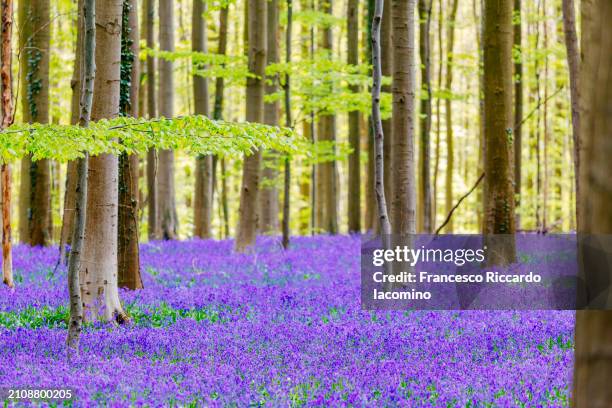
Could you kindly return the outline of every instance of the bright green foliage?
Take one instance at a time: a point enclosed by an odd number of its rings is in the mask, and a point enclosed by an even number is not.
[[[329,53],[325,51],[318,51],[312,59],[303,59],[295,62],[270,64],[266,69],[266,75],[271,76],[278,75],[282,78],[288,73],[292,79],[292,94],[295,100],[295,106],[299,107],[302,114],[314,113],[315,115],[324,114],[334,114],[353,111],[358,111],[368,114],[371,110],[371,95],[369,91],[372,82],[369,65],[352,65],[329,57]],[[381,106],[383,118],[391,117],[391,95],[387,93],[382,95]],[[282,99],[285,91],[281,90],[274,94],[266,95],[265,100],[269,102]],[[351,86],[358,86],[360,91],[355,92],[351,90]],[[384,82],[389,83],[388,77]]]
[[[143,60],[148,56],[152,56],[166,60],[173,61],[191,59],[193,64],[193,75],[209,78],[223,78],[228,81],[227,85],[244,85],[247,77],[256,77],[254,73],[249,72],[248,67],[247,57],[243,55],[228,55],[213,53],[206,53],[188,50],[186,49],[174,51],[162,51],[157,49],[143,48],[140,53],[140,59]],[[205,69],[197,68],[202,66],[206,67]]]
[[[232,123],[212,120],[200,115],[195,115],[169,119],[163,118],[148,120],[140,118],[122,117],[91,123],[88,128],[68,125],[17,124],[0,133],[0,158],[5,162],[10,162],[20,158],[29,153],[37,160],[45,158],[61,161],[72,160],[82,156],[83,152],[87,151],[93,156],[105,153],[144,153],[151,148],[183,150],[193,155],[204,154],[213,154],[221,156],[239,156],[257,149],[273,149],[289,154],[304,150],[306,142],[293,138],[293,134],[289,129],[273,127],[255,123]]]

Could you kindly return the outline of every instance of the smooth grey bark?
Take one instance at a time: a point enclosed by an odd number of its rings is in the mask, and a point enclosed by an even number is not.
[[[80,276],[81,260],[84,244],[87,213],[88,183],[88,166],[89,158],[86,151],[85,156],[77,160],[76,167],[75,203],[73,236],[68,269],[68,282],[70,301],[70,315],[67,342],[69,360],[79,355],[79,337],[82,329],[83,315],[83,305]],[[96,70],[95,58],[96,42],[96,0],[82,0],[82,18],[78,18],[82,24],[77,28],[81,34],[83,55],[77,58],[84,64],[80,70],[81,77],[79,81],[81,85],[79,109],[79,125],[83,127],[89,126],[93,101],[94,85]]]
[[[415,98],[416,92],[415,69],[415,26],[414,15],[416,0],[392,0],[393,62],[393,115],[392,119],[393,131],[393,167],[394,175],[393,180],[392,225],[394,234],[404,236],[416,233],[416,174],[415,167]]]
[[[290,238],[290,194],[291,172],[291,158],[288,154],[284,160],[284,186],[282,232],[282,244],[285,249],[289,248]],[[293,5],[292,0],[287,0],[287,15],[285,61],[290,64],[292,52],[292,34],[293,12]],[[293,123],[291,111],[291,88],[290,75],[286,73],[284,86],[285,124],[288,128],[293,128]]]
[[[261,190],[259,196],[259,230],[263,233],[277,233],[279,229],[279,192],[276,185],[278,176],[278,152],[270,151],[272,152],[264,152],[262,156],[262,171]],[[278,0],[268,0],[267,11],[267,65],[278,63],[279,59],[279,4]],[[270,103],[264,103],[264,123],[270,125],[277,126],[279,123],[279,102],[275,101]],[[267,78],[265,89],[265,94],[275,94],[278,90],[278,74]]]
[[[417,231],[427,233],[431,233],[433,229],[430,163],[430,137],[432,118],[431,62],[430,37],[430,31],[432,0],[418,0],[418,9],[420,22],[419,37],[419,50],[421,66],[421,89],[423,94],[421,98],[420,107],[419,177],[417,215],[418,213],[417,226]]]
[[[360,161],[361,147],[360,149],[361,138],[360,129],[361,115],[359,111],[353,111],[348,113],[349,129],[349,143],[353,151],[349,157],[348,176],[348,226],[349,232],[358,233],[361,231],[361,170]],[[347,64],[356,65],[359,63],[359,0],[349,0],[347,14]],[[351,86],[351,92],[358,93],[359,87],[355,86]]]
[[[612,74],[609,68],[612,64],[612,51],[610,47],[612,43],[612,3],[607,0],[583,0],[581,4],[582,30],[581,49],[583,58],[580,70],[581,92],[580,153],[581,157],[580,176],[581,195],[577,197],[581,217],[578,227],[579,248],[582,265],[602,265],[600,251],[587,251],[582,246],[582,240],[590,234],[605,234],[609,237],[612,232],[612,180],[610,176],[612,172],[612,145],[609,138],[612,133],[612,117],[610,113],[612,105]],[[612,389],[609,381],[612,376],[612,310],[583,310],[576,313],[575,348],[572,406],[577,408],[588,407],[612,407]],[[611,300],[608,288],[607,303]],[[608,267],[604,272],[611,272]]]
[[[384,184],[385,175],[384,170],[384,134],[380,112],[380,100],[382,76],[380,35],[384,9],[384,0],[375,0],[375,8],[372,23],[372,36],[371,40],[372,46],[373,79],[372,96],[372,122],[374,130],[375,146],[375,191],[377,203],[379,221],[382,235],[388,237],[391,233],[391,226],[388,215]]]
[[[569,71],[572,125],[573,154],[574,168],[575,195],[577,203],[580,195],[580,143],[581,139],[580,134],[580,99],[581,85],[579,76],[580,64],[580,53],[576,31],[576,20],[573,0],[562,0],[563,20],[563,25]],[[578,220],[578,215],[576,211],[576,220]]]
[[[246,121],[262,123],[263,119],[264,75],[267,50],[266,31],[260,28],[266,26],[267,14],[267,0],[249,0],[248,7],[248,49],[249,71],[257,76],[247,78]],[[235,248],[236,252],[244,252],[255,244],[258,220],[257,208],[260,179],[261,152],[257,150],[244,158],[239,211],[239,221],[236,235]]]
[[[213,191],[213,159],[212,155],[201,155],[196,158],[194,200],[194,235],[201,238],[212,238],[212,233]],[[207,33],[206,22],[203,16],[207,9],[205,0],[193,0],[192,23],[192,50],[198,52],[206,53],[208,51],[207,46]],[[209,114],[209,102],[208,79],[201,76],[195,75],[193,78],[193,86],[195,113],[208,116]],[[206,67],[196,67],[199,69],[206,69]]]
[[[50,44],[50,5],[49,0],[25,0],[18,3],[20,66],[20,94],[22,109],[22,121],[29,123],[49,123],[49,76]],[[51,236],[51,174],[50,161],[46,159],[32,161],[31,156],[27,155],[21,159],[21,179],[19,197],[19,238],[22,243],[26,243],[32,246],[46,246],[50,244]]]
[[[161,231],[161,238],[168,240],[177,238],[178,230],[178,219],[176,210],[174,176],[174,151],[166,149],[158,151],[157,180],[157,200],[158,208],[157,221]],[[159,115],[171,119],[174,115],[174,86],[173,61],[162,59],[159,63],[159,80],[161,85],[159,89]],[[159,41],[160,49],[166,51],[174,51],[174,36],[175,32],[174,25],[174,0],[159,0]]]
[[[484,49],[484,89],[485,115],[484,120],[485,142],[485,153],[484,157],[485,171],[484,204],[484,233],[489,235],[494,234],[505,234],[507,240],[496,237],[488,242],[487,261],[489,265],[504,265],[514,262],[516,258],[514,235],[515,231],[514,196],[513,144],[512,139],[513,125],[512,104],[512,46],[513,42],[512,21],[513,0],[485,0],[483,41]]]

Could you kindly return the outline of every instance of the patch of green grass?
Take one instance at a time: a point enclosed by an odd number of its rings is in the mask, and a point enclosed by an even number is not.
[[[134,325],[148,327],[166,327],[175,323],[180,319],[192,319],[198,322],[207,321],[211,323],[225,323],[230,320],[223,313],[231,310],[223,310],[214,306],[186,309],[176,309],[162,302],[159,306],[151,308],[143,308],[134,304],[125,304],[125,309]],[[31,307],[18,311],[0,312],[0,327],[8,329],[24,328],[28,329],[49,328],[66,329],[69,316],[69,310],[65,305],[55,308],[44,306],[39,308]]]

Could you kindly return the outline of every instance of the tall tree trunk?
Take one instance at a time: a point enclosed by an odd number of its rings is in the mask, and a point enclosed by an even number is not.
[[[375,146],[373,126],[371,126],[372,121],[371,114],[366,118],[365,127],[368,130],[366,135],[367,145],[367,152],[366,177],[367,181],[365,193],[366,198],[365,217],[365,221],[364,226],[366,231],[374,231],[378,225],[376,212],[375,179]],[[367,34],[365,37],[366,61],[372,65],[372,23],[374,16],[375,0],[367,0],[366,12],[364,16],[364,24],[367,29]]]
[[[506,239],[495,238],[490,241],[487,253],[488,257],[487,262],[491,265],[502,265],[515,261],[515,244],[513,235],[515,231],[513,170],[512,109],[512,45],[513,41],[512,24],[512,0],[485,0],[484,18],[485,24],[483,36],[484,51],[485,147],[484,234],[509,234]]]
[[[86,317],[95,320],[109,321],[114,319],[120,323],[127,318],[120,303],[118,288],[117,263],[118,175],[118,158],[110,154],[103,154],[92,158],[89,163],[88,182],[87,211],[83,252],[80,270],[80,277],[82,296]],[[91,119],[95,121],[116,116],[119,111],[121,48],[122,0],[97,0],[95,8],[96,20],[96,38],[95,59],[96,71]]]
[[[267,50],[266,30],[261,29],[267,25],[267,0],[248,0],[248,49],[249,71],[257,76],[247,78],[246,115],[246,121],[261,123],[263,118],[264,75]],[[244,158],[239,211],[239,221],[236,235],[235,248],[237,252],[244,252],[255,243],[258,219],[257,208],[259,190],[261,155],[261,151],[257,150]]]
[[[212,155],[202,155],[196,158],[194,212],[194,235],[201,238],[212,238],[211,224],[213,207],[213,159]],[[207,35],[206,22],[203,15],[206,11],[206,2],[203,0],[194,0],[193,4],[192,19],[192,51],[207,53]],[[208,78],[196,75],[193,78],[194,105],[196,114],[209,116],[209,103]],[[205,67],[196,67],[199,69],[205,69]]]
[[[178,228],[178,222],[175,199],[174,176],[174,154],[172,150],[165,149],[158,152],[157,185],[158,223],[161,229],[162,238],[168,240],[177,238]],[[161,86],[159,88],[159,115],[171,119],[174,115],[174,94],[173,61],[161,59],[159,63],[159,78]],[[160,49],[166,51],[174,51],[174,0],[159,0],[159,37]]]
[[[575,195],[577,203],[580,196],[580,183],[579,179],[580,169],[580,96],[581,84],[579,78],[580,54],[576,29],[576,22],[574,4],[573,0],[562,0],[564,34],[566,47],[569,70],[572,124],[573,155],[574,169]],[[576,220],[578,217],[576,210]]]
[[[433,185],[432,201],[433,212],[432,216],[434,225],[436,225],[437,208],[438,198],[438,185],[440,158],[440,148],[442,129],[441,96],[439,95],[436,99],[436,134],[434,154]],[[438,24],[437,28],[438,40],[438,63],[437,80],[436,78],[438,93],[442,90],[443,72],[444,68],[442,54],[443,56],[443,33],[444,11],[444,0],[438,0]]]
[[[338,231],[337,208],[338,204],[337,195],[337,172],[335,160],[327,162],[318,164],[317,167],[316,183],[317,189],[316,195],[318,203],[316,222],[316,228],[320,231],[324,231],[335,235]],[[317,133],[317,140],[332,142],[335,150],[336,134],[336,119],[334,114],[322,113],[319,117]],[[321,48],[326,51],[331,55],[333,48],[333,44],[332,27],[327,26],[322,29],[321,44]],[[320,0],[319,5],[320,12],[332,15],[332,0]],[[331,88],[328,92],[334,92]]]
[[[484,77],[482,72],[483,62],[483,48],[482,37],[484,29],[483,8],[483,0],[474,0],[473,5],[473,9],[474,21],[476,25],[476,40],[478,52],[478,64],[479,68],[478,83],[478,91],[479,131],[478,139],[479,143],[477,161],[477,173],[481,175],[484,171],[484,83]],[[482,209],[483,205],[483,186],[477,186],[477,196],[476,200],[479,206],[476,211],[477,219],[477,231],[483,232],[483,213]],[[476,5],[477,1],[479,5],[480,17],[479,19]]]
[[[221,185],[220,194],[221,203],[220,207],[222,211],[224,236],[226,239],[229,235],[229,217],[227,199],[226,175],[225,168],[225,159],[220,157],[220,177],[215,178],[220,180]],[[226,55],[228,32],[228,24],[229,6],[222,7],[219,13],[219,33],[217,54]],[[221,76],[215,80],[215,96],[213,117],[216,121],[222,119],[223,115],[224,89],[224,78]]]
[[[148,222],[148,239],[161,239],[161,232],[159,222],[157,177],[158,173],[158,155],[156,149],[151,149],[147,154],[147,162],[146,166],[147,182]],[[149,119],[157,117],[158,113],[156,85],[156,58],[148,54],[146,61],[147,65],[147,110]],[[146,39],[147,48],[153,49],[156,45],[155,40],[154,22],[155,16],[155,0],[145,0],[147,12],[146,31],[147,38]]]
[[[0,129],[7,129],[13,122],[13,111],[12,78],[11,70],[12,58],[12,48],[13,0],[2,0],[1,5],[1,15],[0,64],[1,106],[2,119]],[[10,287],[14,286],[12,270],[11,226],[10,219],[11,197],[11,168],[9,163],[0,163],[0,178],[2,201],[2,261],[3,283]]]
[[[276,186],[278,174],[278,162],[276,152],[264,152],[262,166],[262,183],[259,198],[260,223],[259,228],[262,233],[276,233],[279,229],[279,213],[278,190]],[[267,8],[267,64],[271,64],[278,63],[279,59],[279,7],[278,0],[269,0]],[[269,103],[264,103],[264,123],[270,125],[277,126],[279,123],[279,101]],[[278,75],[268,78],[265,87],[265,94],[275,94],[278,90]]]
[[[418,0],[418,7],[420,23],[419,36],[419,51],[421,63],[421,86],[422,92],[420,106],[420,134],[419,157],[419,193],[417,209],[418,210],[417,231],[427,233],[432,233],[432,213],[430,167],[430,135],[432,119],[432,109],[431,70],[430,35],[430,28],[432,0]]]
[[[372,52],[373,77],[372,98],[372,120],[375,138],[375,155],[376,159],[375,172],[375,186],[376,196],[381,233],[384,239],[388,239],[391,233],[391,226],[388,215],[384,184],[384,178],[386,175],[384,172],[384,131],[382,121],[380,115],[380,107],[382,74],[381,49],[381,26],[384,20],[384,0],[375,0],[375,8],[372,20],[371,36]],[[387,13],[391,12],[388,8]]]
[[[387,11],[382,15],[380,44],[381,48],[381,72],[384,77],[392,77],[393,73],[393,60],[394,56],[393,51],[392,24],[392,0],[384,0],[384,9]],[[393,159],[392,148],[393,150],[393,133],[392,118],[382,120],[382,128],[384,135],[383,145],[384,153],[383,159],[384,173],[384,181],[385,197],[391,202],[394,193],[393,190],[394,182]],[[391,85],[381,85],[381,93],[392,93]],[[394,212],[390,211],[389,216],[391,221]]]
[[[74,228],[75,209],[76,203],[77,167],[77,161],[70,161],[67,164],[63,213],[59,247],[59,263],[64,264],[66,255],[66,244],[70,246]],[[71,87],[72,91],[71,100],[71,120],[70,122],[73,126],[79,122],[80,108],[80,100],[82,87],[81,76],[81,63],[83,51],[83,31],[81,28],[83,25],[83,17],[82,13],[83,5],[83,0],[78,0],[77,11],[77,36],[73,74],[71,81]]]
[[[446,76],[445,89],[447,93],[445,101],[445,113],[446,131],[447,153],[445,192],[446,214],[450,213],[454,204],[453,197],[454,154],[454,141],[452,117],[452,100],[453,96],[452,87],[453,78],[454,50],[455,24],[458,5],[458,0],[453,0],[451,11],[447,25],[447,46],[446,69]],[[453,219],[451,217],[445,230],[448,233],[453,233],[454,229]]]
[[[393,152],[394,188],[392,225],[394,234],[405,235],[416,233],[416,182],[414,149],[415,143],[414,127],[415,115],[415,27],[414,14],[416,0],[392,0],[393,58],[393,115],[392,119],[393,131]]]
[[[612,51],[609,45],[612,41],[612,4],[607,0],[583,0],[581,5],[582,23],[582,35],[581,44],[583,60],[580,70],[581,92],[580,165],[580,181],[581,193],[577,198],[580,216],[579,229],[579,241],[588,234],[612,234],[612,212],[610,206],[612,199],[612,181],[610,177],[612,170],[610,135],[612,134],[612,120],[610,113],[612,106],[612,76],[609,69],[612,64]],[[612,356],[610,352],[612,333],[612,311],[583,310],[577,312],[575,335],[575,356],[572,407],[605,407],[612,406],[612,389],[609,385],[609,380],[612,376]],[[604,269],[600,273],[609,273],[609,267],[599,259],[590,259],[598,256],[597,251],[582,251],[582,265],[603,265]]]
[[[361,187],[360,144],[361,140],[360,127],[360,111],[353,111],[349,113],[349,143],[353,150],[349,158],[348,179],[348,226],[349,232],[359,233],[361,230]],[[348,64],[357,65],[359,62],[359,15],[358,17],[359,4],[359,0],[348,0],[347,23],[347,60]],[[353,85],[350,90],[355,93],[359,92],[359,87]]]
[[[522,165],[522,128],[521,123],[523,115],[523,80],[522,47],[521,0],[514,0],[514,48],[515,52],[514,73],[514,165],[515,201],[517,208],[520,204],[521,199]],[[516,228],[520,230],[520,215],[517,210],[516,215]]]
[[[119,156],[119,197],[118,220],[118,283],[120,287],[125,287],[132,290],[143,288],[140,272],[139,251],[139,229],[138,220],[139,198],[139,159],[137,154],[128,155],[124,153]],[[138,117],[139,93],[139,62],[138,57],[139,49],[138,10],[138,0],[124,0],[123,9],[122,46],[122,72],[121,101],[120,111],[122,115]]]
[[[22,111],[23,121],[29,123],[49,123],[49,65],[50,31],[49,0],[29,0],[18,3],[18,16],[20,29],[19,42],[22,57],[20,61],[20,76]],[[19,201],[19,235],[20,241],[34,246],[39,245],[44,246],[48,245],[51,238],[50,233],[49,215],[51,202],[50,179],[50,160],[44,159],[32,162],[30,156],[22,157],[21,168],[21,181]]]
[[[85,236],[88,188],[88,174],[89,156],[86,152],[84,157],[76,160],[74,199],[75,197],[74,220],[73,218],[74,227],[72,240],[74,245],[71,249],[68,271],[68,283],[70,302],[70,318],[67,337],[68,359],[70,360],[79,355],[79,338],[82,327],[83,313],[82,288],[80,278],[81,261]],[[78,60],[83,62],[83,69],[79,68],[79,83],[83,86],[80,90],[78,121],[80,126],[88,127],[91,117],[96,66],[95,61],[96,37],[95,12],[95,0],[79,0],[78,37],[80,42],[78,50],[82,52],[77,56]],[[75,102],[73,89],[73,103]],[[75,113],[73,104],[73,114]]]
[[[285,249],[289,248],[290,232],[290,203],[291,161],[290,155],[286,155],[284,161],[284,180],[283,209],[282,232],[282,244]],[[285,41],[286,45],[285,61],[288,65],[291,61],[292,49],[293,5],[292,0],[287,0],[287,21]],[[293,127],[291,107],[291,90],[290,75],[286,73],[284,86],[285,118],[285,125],[289,128]]]

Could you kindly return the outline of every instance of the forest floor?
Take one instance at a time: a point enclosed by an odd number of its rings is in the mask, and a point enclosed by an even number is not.
[[[294,238],[291,249],[285,252],[274,238],[261,238],[253,255],[232,255],[232,241],[153,242],[141,245],[144,290],[120,293],[131,320],[128,326],[88,325],[81,337],[81,358],[67,364],[65,346],[68,295],[65,270],[52,274],[58,249],[16,247],[14,255],[16,289],[0,288],[0,387],[47,388],[72,388],[76,397],[73,406],[169,406],[347,406],[567,406],[572,370],[574,313],[549,311],[413,311],[373,312],[360,310],[360,238],[347,236]]]

